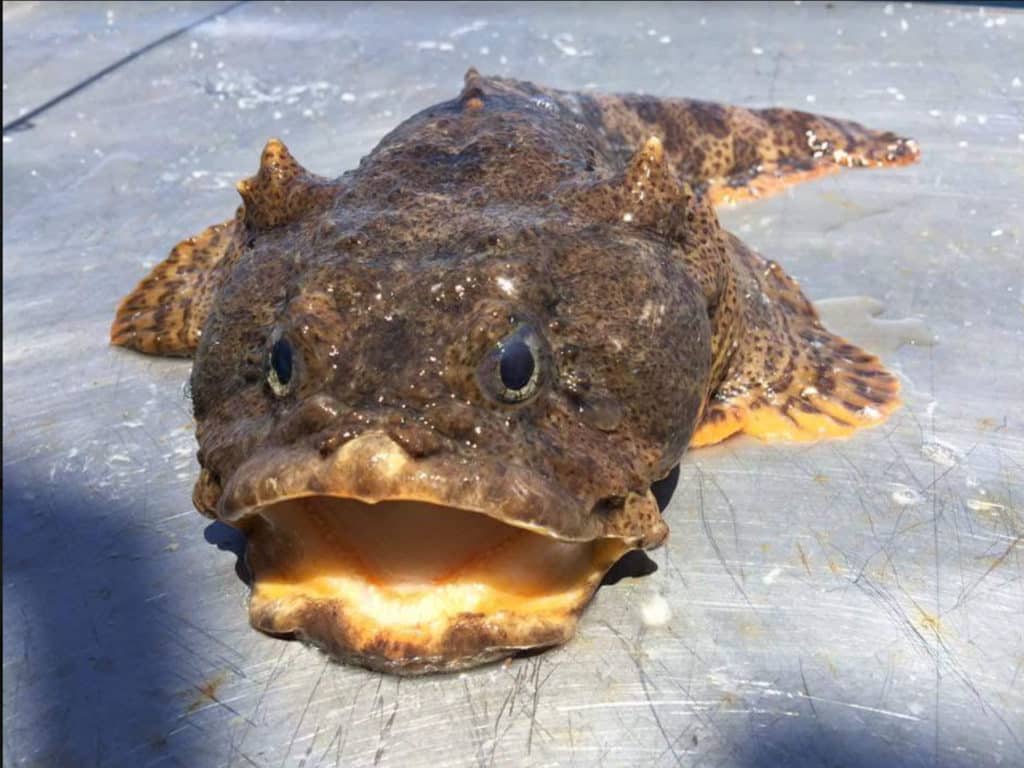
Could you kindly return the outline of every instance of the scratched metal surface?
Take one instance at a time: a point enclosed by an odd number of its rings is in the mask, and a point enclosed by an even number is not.
[[[213,766],[836,765],[1024,765],[1024,304],[1024,12],[959,6],[787,5],[405,7],[248,5],[154,50],[37,118],[32,129],[5,136],[3,148],[3,764],[8,765]],[[456,93],[467,65],[565,87],[587,86],[810,108],[916,136],[925,152],[920,166],[886,173],[848,173],[722,215],[727,226],[792,271],[813,299],[858,294],[883,300],[889,317],[921,317],[939,340],[935,347],[906,346],[886,356],[903,380],[907,406],[886,426],[848,441],[796,447],[740,441],[688,455],[666,515],[673,531],[667,546],[652,554],[658,571],[601,588],[568,647],[461,675],[403,680],[330,664],[317,652],[249,630],[232,542],[190,508],[194,445],[183,387],[189,363],[148,358],[105,346],[113,305],[175,241],[229,215],[236,204],[233,182],[254,169],[264,139],[278,134],[313,171],[335,174],[354,165],[400,118]],[[154,9],[92,5],[76,8],[4,3],[4,122],[144,42],[209,11],[210,4]],[[666,625],[644,617],[668,605]]]

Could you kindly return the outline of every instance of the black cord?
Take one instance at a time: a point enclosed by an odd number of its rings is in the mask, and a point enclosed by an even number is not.
[[[2,127],[3,134],[13,131],[24,130],[32,127],[31,120],[110,73],[155,48],[175,38],[217,16],[225,14],[246,3],[249,0],[238,0],[171,32],[122,58],[27,113],[22,115]]]

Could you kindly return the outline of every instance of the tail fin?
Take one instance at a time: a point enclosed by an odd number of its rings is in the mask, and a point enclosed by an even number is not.
[[[706,190],[713,204],[728,203],[769,196],[786,187],[846,168],[896,166],[914,163],[920,155],[915,141],[893,133],[872,130],[854,122],[787,109],[749,109],[710,102],[631,95],[579,97],[590,101],[591,109],[584,110],[625,157],[652,134],[661,138],[669,159],[679,174],[698,189]]]

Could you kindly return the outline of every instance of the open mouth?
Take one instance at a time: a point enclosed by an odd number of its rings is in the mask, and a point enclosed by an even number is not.
[[[262,508],[250,521],[248,559],[255,579],[250,610],[254,625],[273,634],[297,634],[335,654],[372,667],[408,672],[461,668],[504,656],[516,650],[558,644],[572,636],[578,614],[597,587],[604,573],[631,547],[614,537],[571,542],[508,524],[481,513],[416,501],[383,501],[371,504],[352,499],[320,495],[283,501]]]
[[[247,559],[254,578],[250,603],[250,623],[266,633],[297,637],[318,646],[335,658],[401,674],[460,669],[511,655],[517,651],[562,644],[571,638],[579,615],[609,569],[626,551],[658,545],[668,533],[652,494],[628,494],[618,509],[593,511],[593,502],[576,498],[540,474],[512,464],[412,458],[385,433],[370,432],[353,439],[326,456],[303,447],[271,448],[254,455],[233,473],[222,493],[208,494],[203,472],[194,498],[200,509],[244,530],[248,538]]]

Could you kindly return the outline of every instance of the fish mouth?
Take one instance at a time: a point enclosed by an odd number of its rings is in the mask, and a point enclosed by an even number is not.
[[[580,504],[530,472],[505,467],[497,479],[478,465],[413,459],[386,434],[370,432],[347,443],[327,458],[296,449],[265,452],[241,466],[224,489],[215,516],[247,532],[247,561],[253,578],[249,621],[260,631],[304,639],[336,658],[379,670],[407,674],[464,669],[511,655],[518,651],[562,644],[572,637],[580,614],[613,564],[630,549],[653,545],[644,531],[624,531],[622,522],[564,505],[559,513],[552,505]],[[664,522],[661,527],[649,532],[660,542]]]
[[[598,585],[602,576],[629,547],[619,540],[566,541],[512,526],[480,513],[414,501],[384,501],[373,504],[339,497],[314,496],[281,502],[262,509],[249,534],[248,561],[255,577],[249,612],[254,626],[268,633],[298,635],[325,649],[332,655],[377,669],[409,673],[466,668],[526,649],[564,643],[573,634],[578,614]]]

